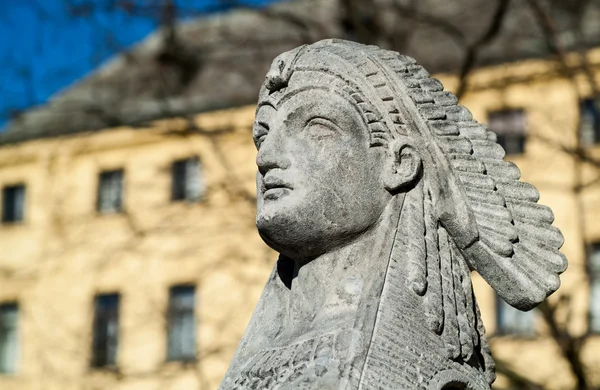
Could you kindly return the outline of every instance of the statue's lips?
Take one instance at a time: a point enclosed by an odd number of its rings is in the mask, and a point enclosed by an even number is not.
[[[272,199],[276,199],[289,192],[294,188],[291,185],[283,180],[277,177],[266,175],[268,176],[264,176],[262,189],[264,200]]]

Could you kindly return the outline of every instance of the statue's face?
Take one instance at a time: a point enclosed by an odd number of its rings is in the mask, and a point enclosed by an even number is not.
[[[271,106],[262,106],[257,113],[254,129],[254,136],[258,149],[257,195],[258,199],[256,223],[260,234],[267,243],[276,250],[300,263],[306,262],[332,249],[347,243],[376,224],[391,196],[385,189],[382,180],[382,165],[385,159],[384,147],[369,147],[370,139],[366,124],[354,105],[336,93],[317,89],[312,89],[294,94],[288,93],[288,97],[275,108]]]

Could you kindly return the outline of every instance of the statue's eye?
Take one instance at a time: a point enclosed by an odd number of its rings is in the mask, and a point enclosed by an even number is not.
[[[308,122],[305,130],[308,136],[313,137],[319,139],[335,136],[341,132],[341,130],[336,124],[329,120],[324,118],[314,118]]]
[[[254,138],[254,142],[257,149],[260,149],[260,147],[265,138],[266,138],[267,134],[263,134],[263,135]]]
[[[253,137],[256,148],[259,149],[262,143],[268,134],[268,129],[265,125],[257,123],[254,125],[253,132]]]

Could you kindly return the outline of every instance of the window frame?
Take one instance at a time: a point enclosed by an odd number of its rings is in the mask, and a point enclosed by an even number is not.
[[[15,301],[10,301],[6,302],[0,302],[0,342],[4,336],[2,335],[3,331],[2,330],[5,312],[3,313],[6,308],[15,308],[15,323],[13,328],[8,330],[13,330],[12,339],[14,342],[14,357],[15,359],[12,367],[4,366],[0,358],[0,376],[4,375],[9,376],[15,375],[19,372],[20,342],[20,315],[21,309],[19,303]],[[2,351],[1,347],[0,351]]]
[[[122,168],[117,168],[115,169],[110,169],[102,170],[98,173],[97,178],[96,205],[96,212],[101,215],[116,215],[121,214],[125,212],[125,170]],[[105,210],[103,207],[103,176],[112,175],[110,174],[120,175],[118,208],[117,206],[112,209],[106,208]]]
[[[89,366],[93,369],[116,369],[118,366],[118,360],[121,337],[121,326],[120,322],[121,312],[121,305],[122,297],[120,293],[117,292],[113,293],[101,293],[94,295],[93,306],[92,334],[90,360]],[[104,358],[99,355],[100,350],[98,346],[102,343],[97,341],[103,336],[99,334],[99,314],[108,312],[105,310],[100,312],[100,300],[104,298],[107,299],[115,299],[116,303],[113,318],[102,317],[105,334],[106,332],[104,343]],[[112,320],[116,325],[116,332],[113,338],[113,351],[111,356],[110,347],[111,340],[109,335],[110,331],[109,327]],[[101,359],[104,359],[103,363]]]
[[[527,127],[527,111],[523,108],[516,107],[514,108],[506,108],[488,111],[487,115],[488,129],[496,134],[498,144],[502,146],[507,156],[521,156],[527,153],[528,134]],[[495,117],[499,117],[504,116],[504,126],[510,130],[497,132],[498,128],[494,129],[493,122]],[[512,140],[519,143],[519,151],[515,152],[508,148],[506,140],[503,143],[502,139],[507,140]],[[509,118],[513,124],[519,122],[520,126],[515,128],[505,124],[509,122]],[[520,115],[522,118],[510,118],[509,115]]]
[[[171,202],[179,202],[196,203],[201,202],[204,197],[205,191],[205,184],[201,160],[197,155],[184,158],[172,161],[170,170],[171,180],[170,198]],[[195,179],[197,187],[195,191],[196,193],[190,196],[191,189],[190,188],[190,169],[193,169],[196,175]],[[193,163],[194,167],[192,168],[188,164]]]
[[[537,337],[536,326],[535,309],[528,311],[521,311],[511,306],[507,303],[496,293],[495,296],[495,329],[494,334],[499,336],[516,337],[514,338],[531,339]],[[504,310],[514,311],[518,316],[529,316],[529,329],[526,330],[520,329],[520,325],[515,326],[514,324],[509,326],[505,323],[506,319],[502,320]]]
[[[24,223],[26,218],[27,194],[27,185],[23,182],[12,184],[2,186],[2,208],[1,223],[4,225],[16,225]],[[12,211],[11,213],[12,217],[10,218],[7,217],[8,208],[7,207],[7,198],[9,190],[21,190],[21,204],[20,213],[15,210],[16,206],[16,201],[17,197],[13,197]]]
[[[588,258],[586,262],[588,274],[589,274],[589,308],[588,325],[590,334],[600,335],[600,301],[597,303],[599,308],[597,313],[593,312],[594,304],[593,300],[594,294],[594,289],[598,288],[597,296],[600,297],[600,241],[588,243]],[[598,264],[592,264],[593,260],[592,259],[594,253],[598,253]],[[597,328],[593,325],[597,322]]]
[[[581,146],[586,147],[593,147],[600,144],[600,101],[593,98],[585,98],[580,100],[579,105],[579,122],[578,135]],[[592,120],[592,134],[593,140],[584,139],[585,134],[583,133],[584,119],[584,115],[591,112]],[[589,106],[593,109],[588,110]]]
[[[198,350],[197,329],[198,325],[197,310],[197,287],[195,284],[188,283],[182,284],[173,285],[169,288],[168,303],[165,320],[166,328],[166,354],[165,358],[166,362],[195,363],[198,358]],[[174,298],[174,294],[177,290],[182,291],[191,290],[192,294],[192,306],[184,311],[182,310],[178,310],[179,313],[187,314],[191,314],[192,330],[191,337],[192,339],[190,344],[193,345],[193,354],[187,355],[180,350],[178,355],[174,353],[177,352],[172,350],[173,337],[174,333],[173,327],[174,319],[173,313],[177,312],[173,306]]]

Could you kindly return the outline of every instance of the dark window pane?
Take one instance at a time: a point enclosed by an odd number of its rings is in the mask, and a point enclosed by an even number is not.
[[[18,340],[18,324],[19,310],[17,304],[2,304],[0,307],[0,373],[16,373],[19,349]]]
[[[172,166],[172,201],[185,200],[190,202],[194,202],[201,199],[204,188],[202,173],[198,158],[190,158],[183,160],[175,161]]]
[[[201,197],[203,190],[203,183],[199,161],[197,158],[193,158],[186,160],[185,190],[185,194],[186,200],[191,201],[198,201]]]
[[[101,173],[99,177],[98,196],[98,211],[102,213],[116,213],[122,211],[123,176],[123,170],[116,170],[114,171],[106,171]]]
[[[580,109],[580,137],[582,145],[587,146],[593,145],[600,142],[600,115],[599,102],[593,99],[586,99],[581,102]]]
[[[590,280],[590,328],[593,333],[600,333],[600,243],[595,243],[591,245],[589,262]]]
[[[497,141],[504,149],[507,155],[516,154],[522,154],[525,149],[525,142],[526,138],[525,129],[525,114],[523,110],[504,110],[490,113],[489,116],[489,129],[497,134]]]
[[[92,354],[92,366],[97,367],[114,366],[116,363],[116,358],[118,346],[119,321],[118,320],[119,304],[120,298],[118,294],[108,294],[106,295],[100,295],[95,298],[94,309],[93,339]]]
[[[505,151],[507,155],[521,154],[524,152],[525,144],[525,136],[505,135],[497,135],[497,142],[502,146]]]
[[[195,335],[195,290],[194,286],[177,286],[170,289],[169,306],[167,315],[168,360],[174,360],[187,361],[195,359],[196,348]]]
[[[534,332],[533,325],[534,315],[533,311],[524,312],[514,308],[505,302],[498,296],[496,296],[496,332],[499,334],[508,335],[533,336]]]
[[[172,166],[172,200],[181,200],[185,199],[185,161],[175,161]]]
[[[25,192],[25,185],[15,185],[13,186],[8,186],[3,188],[3,204],[2,221],[6,223],[11,222],[18,222],[24,220]]]

